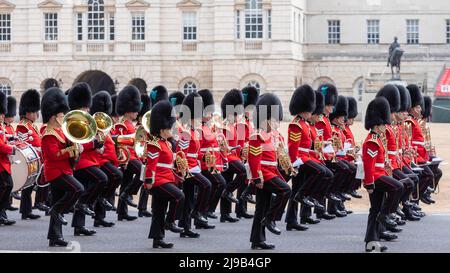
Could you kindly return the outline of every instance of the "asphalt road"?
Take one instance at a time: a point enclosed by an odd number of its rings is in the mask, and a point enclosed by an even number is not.
[[[140,218],[136,221],[130,222],[117,222],[114,228],[97,228],[98,233],[92,237],[74,237],[70,224],[64,228],[65,239],[73,242],[69,248],[49,248],[46,237],[49,218],[45,217],[37,220],[19,220],[20,215],[16,212],[8,212],[9,218],[17,221],[16,226],[0,226],[0,252],[18,251],[23,252],[73,251],[90,252],[215,252],[233,253],[251,252],[249,238],[252,220],[242,220],[237,223],[221,223],[217,220],[209,221],[217,226],[215,230],[200,230],[201,237],[197,239],[191,239],[181,238],[176,234],[168,232],[166,236],[167,241],[175,243],[175,248],[171,250],[154,250],[151,246],[152,241],[147,239],[151,218]],[[366,226],[367,214],[352,214],[347,217],[330,221],[322,221],[319,225],[310,226],[310,230],[303,232],[285,231],[285,224],[280,222],[278,226],[282,229],[282,234],[277,236],[267,232],[268,242],[276,244],[275,252],[314,253],[354,253],[363,252],[364,248],[363,240]],[[390,252],[426,252],[450,252],[450,215],[428,215],[419,222],[409,222],[400,234],[400,238],[395,242],[386,243]],[[108,219],[116,221],[115,214],[109,212]],[[92,228],[93,220],[87,219],[88,227]],[[72,215],[67,215],[66,219],[70,220]],[[137,210],[130,213],[137,214]]]

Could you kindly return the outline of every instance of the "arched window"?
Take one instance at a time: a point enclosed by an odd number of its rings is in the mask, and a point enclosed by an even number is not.
[[[88,18],[87,22],[88,24],[88,40],[105,40],[105,21],[104,4],[104,0],[88,0]]]
[[[0,80],[0,92],[3,92],[5,95],[10,96],[12,94],[12,90],[11,86],[8,81],[4,80]]]
[[[252,86],[250,87],[255,87],[257,90],[261,92],[261,86],[259,82],[254,80],[253,80],[247,83],[248,88],[249,87]]]
[[[192,81],[189,81],[185,83],[183,87],[183,91],[185,95],[187,95],[193,92],[196,92],[197,91],[197,87],[196,83]]]
[[[263,39],[263,17],[262,0],[246,0],[245,9],[245,39]]]

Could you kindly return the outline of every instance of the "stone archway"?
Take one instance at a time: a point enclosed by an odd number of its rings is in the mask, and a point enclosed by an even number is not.
[[[110,76],[102,71],[98,70],[90,70],[84,72],[78,76],[74,82],[74,84],[78,83],[79,82],[85,82],[89,84],[92,90],[93,94],[100,91],[106,91],[110,93],[111,95],[116,94],[116,87],[114,82]]]
[[[147,94],[147,85],[145,81],[143,79],[139,78],[133,78],[129,83],[130,85],[134,85],[135,86],[139,89],[140,93],[144,95]]]

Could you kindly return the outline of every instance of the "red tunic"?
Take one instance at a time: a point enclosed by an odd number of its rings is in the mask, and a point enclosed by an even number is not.
[[[187,158],[189,167],[191,169],[195,167],[200,166],[199,163],[199,157],[200,147],[199,134],[198,132],[191,128],[192,129],[188,132],[189,131],[183,131],[180,136],[180,138],[178,142],[177,152],[180,151],[184,152]]]
[[[411,144],[413,147],[417,147],[417,154],[418,152],[417,163],[420,163],[419,164],[427,162],[429,158],[427,152],[425,148],[424,136],[421,128],[417,119],[412,117],[408,118],[405,122],[411,124],[412,131]]]
[[[129,120],[122,118],[120,122],[116,123],[114,126],[114,131],[113,135],[131,135],[135,134],[135,128],[132,122]],[[128,150],[130,153],[130,159],[128,160],[132,160],[137,158],[137,156],[134,150],[133,146],[127,146]]]
[[[251,179],[254,180],[260,178],[262,173],[262,182],[268,181],[277,176],[283,179],[278,169],[278,165],[276,149],[274,145],[274,140],[273,135],[269,134],[265,132],[260,132],[250,137],[249,146],[249,150],[248,161],[252,177]]]
[[[210,127],[205,124],[204,124],[199,131],[200,133],[200,145],[199,158],[203,158],[204,154],[208,151],[214,155],[216,159],[216,166],[217,170],[222,171],[223,171],[223,165],[222,156],[221,156],[218,142],[215,136]],[[201,160],[201,170],[208,170],[207,166],[203,160]]]
[[[386,176],[388,175],[385,169],[385,150],[381,141],[380,137],[371,131],[368,135],[363,144],[362,150],[362,158],[364,169],[364,179],[363,181],[364,185],[370,185],[374,183],[378,179],[382,176]]]
[[[235,124],[231,123],[228,123],[224,129],[223,133],[228,141],[229,147],[235,147],[239,145],[236,130]],[[237,153],[237,148],[236,150],[230,151],[227,155],[227,159],[229,162],[237,160],[241,160],[239,155]]]
[[[343,128],[342,128],[339,126],[333,124],[332,127],[332,133],[333,135],[337,135],[339,140],[340,140],[340,145],[341,149],[343,149],[346,141],[346,139]],[[337,154],[337,158],[340,160],[344,160],[346,159],[346,155],[343,155]],[[335,151],[337,153],[341,151]]]
[[[398,146],[396,129],[391,125],[386,125],[386,130],[387,150],[388,156],[392,170],[400,169],[401,165],[399,162],[398,147]]]
[[[147,145],[147,149],[148,153],[145,178],[152,178],[154,187],[160,186],[167,183],[174,183],[175,179],[173,173],[173,162],[174,160],[170,142],[162,139],[150,141]]]
[[[40,135],[43,136],[44,133],[47,126],[46,124],[42,124],[39,130]]]
[[[299,159],[304,163],[312,159],[310,153],[312,145],[312,140],[310,131],[310,126],[307,121],[303,119],[299,115],[288,125],[288,152],[292,163],[294,164]]]
[[[346,125],[344,128],[343,132],[347,143],[350,143],[352,148],[355,148],[356,144],[354,137],[354,136],[349,125]],[[350,154],[347,153],[347,155],[345,157],[346,160],[350,162],[354,161],[355,159],[354,155]]]
[[[332,130],[330,121],[328,117],[324,115],[320,115],[319,120],[315,125],[317,132],[318,136],[324,141],[331,141],[332,139]],[[324,156],[327,160],[331,160],[333,156],[332,154],[324,154]]]
[[[46,129],[42,138],[42,150],[44,161],[44,174],[47,181],[51,181],[55,179],[64,174],[68,175],[72,175],[73,171],[69,160],[70,158],[70,154],[62,150],[67,148],[67,140],[60,127],[57,129]]]
[[[5,124],[4,126],[6,134],[6,138],[8,139],[10,137],[14,137],[16,135],[14,127],[10,124]]]
[[[0,172],[7,171],[10,175],[11,173],[11,163],[8,157],[8,155],[12,154],[14,150],[13,146],[7,144],[6,132],[4,126],[0,124]]]
[[[112,135],[107,135],[105,139],[104,145],[104,149],[103,154],[99,154],[98,159],[98,161],[101,166],[109,162],[111,162],[114,166],[118,167],[119,165],[117,154],[115,148],[115,144],[111,136]]]
[[[25,118],[24,118],[19,121],[16,128],[18,138],[23,141],[29,144],[35,148],[38,152],[40,156],[41,153],[41,135],[39,131],[39,130],[35,124],[29,120]]]

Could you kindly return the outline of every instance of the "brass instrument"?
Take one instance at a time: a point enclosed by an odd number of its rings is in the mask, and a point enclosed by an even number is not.
[[[151,136],[150,135],[150,123],[151,111],[147,111],[142,117],[141,124],[136,130],[134,137],[134,142],[133,147],[139,159],[140,158],[144,163],[146,162],[147,152],[147,144],[149,141]]]
[[[343,149],[342,144],[340,137],[337,133],[333,132],[332,136],[331,143],[333,147],[334,151],[332,162],[333,163],[334,163],[338,162],[337,157],[337,152]]]
[[[323,161],[327,160],[326,159],[323,154],[323,141],[321,141],[319,137],[316,137],[315,141],[314,139],[314,152],[319,155],[319,160]]]
[[[215,174],[219,173],[216,167],[216,164],[217,160],[215,155],[214,152],[211,152],[211,148],[208,148],[204,155],[205,164],[210,172],[214,174]]]
[[[383,147],[385,151],[385,169],[389,176],[391,176],[393,175],[393,171],[391,166],[390,164],[389,155],[388,157],[387,141],[386,134],[384,133],[380,135],[380,138],[383,145]]]
[[[66,114],[63,119],[62,126],[62,130],[64,134],[72,143],[83,144],[91,142],[95,137],[98,131],[96,122],[92,116],[86,112],[79,110],[73,110]]]
[[[244,163],[248,160],[249,148],[249,144],[247,141],[244,145],[244,146],[241,152],[241,158]]]
[[[193,176],[190,172],[188,162],[185,153],[181,151],[180,151],[176,153],[176,157],[175,161],[176,165],[176,171],[181,174],[182,177],[185,178],[189,178]]]
[[[93,117],[95,121],[97,126],[98,131],[97,129],[98,140],[102,143],[104,143],[106,137],[112,128],[113,126],[113,122],[111,118],[106,113],[100,112],[96,112],[98,113],[94,113],[92,117]]]
[[[293,166],[289,156],[284,142],[282,141],[278,141],[277,147],[276,147],[278,162],[280,166],[286,174],[290,175],[291,177],[295,177],[298,173],[298,172]]]

